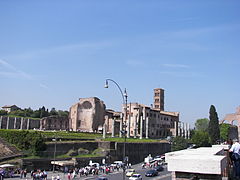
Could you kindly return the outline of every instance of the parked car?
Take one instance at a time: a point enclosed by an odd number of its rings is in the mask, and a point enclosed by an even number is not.
[[[163,166],[159,165],[153,168],[155,169],[155,170],[159,172],[164,170]]]
[[[127,169],[126,172],[126,176],[129,177],[130,177],[134,174],[135,170],[136,169]]]
[[[121,161],[114,161],[114,163],[110,165],[113,167],[118,167],[116,166],[123,167],[124,163]]]
[[[142,180],[142,178],[141,174],[134,174],[128,179],[131,180]]]
[[[146,178],[147,177],[151,177],[159,175],[157,174],[159,173],[155,170],[153,169],[148,171],[145,173]]]

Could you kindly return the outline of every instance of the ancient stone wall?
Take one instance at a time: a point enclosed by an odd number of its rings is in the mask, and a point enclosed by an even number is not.
[[[102,159],[106,159],[106,163],[111,163],[116,160],[123,160],[123,143],[111,142],[62,142],[56,144],[56,155],[66,154],[71,148],[76,150],[79,148],[88,149],[91,153],[95,149],[99,148],[103,148],[109,151],[108,155],[100,157],[92,158],[76,158],[78,162],[77,167],[82,167],[87,165],[90,161],[102,163]],[[153,157],[157,155],[163,154],[170,151],[170,144],[166,143],[126,143],[126,156],[128,156],[130,163],[134,164],[139,163],[144,161],[144,158],[151,154]],[[53,154],[55,147],[55,143],[48,143],[47,148],[44,155],[49,155],[49,159],[33,159],[35,160],[25,159],[23,161],[23,167],[27,167],[30,169],[34,168],[47,169],[52,169],[51,161],[54,159]],[[62,159],[57,159],[60,160]]]
[[[4,116],[0,116],[0,129],[32,129],[36,128],[34,129],[39,129],[40,127],[40,120],[31,119],[27,118],[11,117]]]
[[[56,145],[56,156],[59,155],[66,154],[70,150],[72,149],[77,150],[80,148],[86,149],[90,152],[98,148],[102,148],[107,150],[110,158],[111,158],[111,161],[118,160],[122,160],[123,158],[123,151],[124,143],[112,142],[57,142]],[[133,164],[141,162],[150,154],[153,156],[163,154],[170,151],[170,144],[166,143],[126,143],[126,156],[130,157],[129,158],[129,161]],[[55,144],[54,142],[47,144],[47,148],[43,154],[44,155],[49,157],[53,157],[54,152]]]
[[[105,105],[102,101],[95,97],[91,97],[93,98],[80,98],[78,103],[74,105],[70,108],[70,127],[73,131],[92,132],[98,131],[99,128],[103,126],[104,122],[105,110]]]
[[[68,117],[53,116],[47,117],[40,119],[32,119],[30,118],[16,117],[0,116],[0,129],[26,129],[24,130],[32,129],[51,130],[68,130],[69,128],[69,122]]]
[[[238,138],[239,137],[238,132],[238,127],[236,126],[231,126],[229,130],[228,138],[233,140],[234,139]]]
[[[45,117],[41,119],[40,124],[40,129],[47,130],[68,130],[69,128],[69,121],[68,117],[52,116],[48,116],[50,117]]]
[[[72,149],[73,150],[79,150],[77,149],[82,148],[90,151],[91,152],[96,149],[98,148],[98,142],[62,142],[58,141],[56,144],[56,156],[58,155],[62,155],[67,153],[68,152]],[[44,156],[53,157],[53,156],[55,149],[55,143],[53,142],[47,144],[47,149],[41,154]]]
[[[126,146],[126,156],[130,157],[129,158],[129,162],[130,162],[133,164],[139,163],[145,160],[143,159],[148,156],[150,153],[154,158],[154,156],[163,154],[167,152],[170,152],[171,148],[170,144],[168,143],[126,143],[125,148]],[[115,158],[118,159],[123,159],[123,153],[124,143],[116,143],[116,153]]]

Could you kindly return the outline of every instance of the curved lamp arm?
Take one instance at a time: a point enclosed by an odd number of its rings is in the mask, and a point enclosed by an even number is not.
[[[127,93],[125,88],[124,94],[122,91],[120,87],[117,82],[111,79],[106,79],[105,89],[106,88],[108,88],[108,81],[110,81],[114,83],[118,88],[121,94],[123,101],[123,105],[125,102],[125,98],[127,97]]]

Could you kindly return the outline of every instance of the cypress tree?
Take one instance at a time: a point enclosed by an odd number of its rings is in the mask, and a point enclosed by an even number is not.
[[[218,115],[214,106],[215,105],[211,105],[209,113],[209,128],[208,126],[209,133],[211,144],[217,144],[217,141],[220,140],[220,133],[219,122]]]

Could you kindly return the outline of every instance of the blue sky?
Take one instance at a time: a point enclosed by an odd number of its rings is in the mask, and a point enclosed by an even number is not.
[[[98,97],[105,102],[107,107],[116,110],[120,110],[122,100],[117,87],[113,84],[109,84],[109,89],[104,89],[105,78],[111,78],[118,82],[122,89],[127,88],[129,98],[129,102],[137,102],[148,105],[153,104],[153,88],[165,88],[165,110],[180,112],[180,120],[193,125],[196,119],[208,117],[208,112],[211,104],[215,105],[220,119],[227,113],[235,112],[235,108],[240,105],[240,85],[239,81],[240,53],[240,1],[236,0],[229,1],[225,0],[204,0],[200,1],[176,0],[169,1],[165,0],[79,0],[49,0],[33,1],[28,0],[16,1],[1,0],[0,6],[0,106],[15,104],[23,108],[28,107],[36,109],[44,105],[48,109],[53,107],[57,109],[68,110],[71,105],[77,102],[79,97]]]

